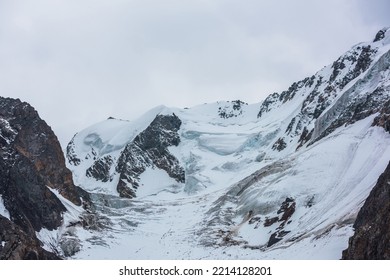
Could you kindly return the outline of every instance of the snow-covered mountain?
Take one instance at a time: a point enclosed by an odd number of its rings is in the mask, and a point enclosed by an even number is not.
[[[390,161],[390,29],[382,29],[372,42],[357,44],[334,62],[313,75],[291,85],[287,91],[272,94],[262,102],[250,105],[241,101],[221,102],[183,109],[163,107],[155,108],[133,122],[111,118],[77,133],[67,147],[66,155],[75,183],[92,194],[92,199],[101,215],[107,219],[107,227],[99,232],[80,230],[81,248],[74,258],[143,259],[147,258],[200,259],[272,258],[285,259],[339,258],[348,245],[348,239],[353,233],[352,227],[358,212],[380,175]]]
[[[286,91],[270,95],[263,103],[249,105],[241,101],[221,102],[182,109],[161,106],[130,122],[111,118],[77,133],[67,147],[67,160],[77,186],[73,183],[72,174],[65,166],[65,160],[56,137],[51,129],[30,105],[17,99],[0,97],[0,259],[110,258],[162,258],[207,259],[266,258],[308,259],[341,258],[355,259],[364,258],[389,258],[389,167],[390,115],[390,30],[382,29],[372,42],[358,44],[334,62],[312,76],[295,83]]]

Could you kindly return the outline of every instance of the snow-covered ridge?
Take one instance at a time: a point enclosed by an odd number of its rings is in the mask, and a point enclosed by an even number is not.
[[[77,150],[72,151],[81,157],[87,156],[92,147],[97,154],[97,156],[102,156],[111,152],[122,148],[149,125],[155,117],[157,115],[161,113],[167,112],[167,108],[164,106],[159,106],[149,111],[139,118],[133,121],[120,120],[112,118],[110,118],[99,123],[93,125],[76,134],[72,141]]]
[[[288,90],[281,93],[275,93],[269,96],[261,105],[258,117],[264,120],[278,116],[278,120],[281,125],[281,132],[277,140],[282,144],[275,147],[281,149],[293,150],[317,139],[328,126],[324,122],[330,123],[336,120],[329,117],[329,112],[335,111],[336,106],[340,111],[355,110],[357,106],[363,107],[364,97],[369,93],[376,94],[375,90],[380,90],[387,85],[388,77],[388,58],[390,49],[389,38],[389,28],[382,30],[383,34],[378,41],[357,44],[331,64],[325,67],[312,76],[292,84]],[[344,122],[333,123],[331,130],[353,120],[344,118]],[[338,105],[334,106],[337,102],[350,105],[351,108],[342,108]],[[375,111],[381,110],[380,104],[384,102],[378,100]],[[389,94],[385,92],[382,100],[386,99]],[[376,112],[373,111],[363,117]],[[296,136],[300,136],[298,142]],[[355,96],[360,95],[361,99]]]
[[[390,51],[388,51],[373,62],[371,67],[359,77],[356,82],[340,94],[334,104],[319,117],[316,121],[313,139],[317,139],[331,124],[333,122],[338,121],[340,122],[341,117],[346,111],[351,110],[348,106],[355,104],[354,112],[355,116],[349,116],[349,122],[362,118],[368,115],[356,116],[358,112],[357,106],[366,102],[371,102],[370,108],[363,108],[369,110],[368,114],[374,113],[374,111],[378,112],[389,98],[390,93],[390,71],[389,67],[390,63]]]

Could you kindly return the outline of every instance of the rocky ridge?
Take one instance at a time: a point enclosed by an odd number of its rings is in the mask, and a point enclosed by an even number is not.
[[[348,248],[343,252],[342,257],[344,259],[353,259],[357,260],[362,259],[381,260],[385,259],[390,260],[390,175],[390,163],[370,193],[364,204],[359,212],[354,224],[355,234],[350,238]]]
[[[136,190],[139,186],[138,179],[141,174],[145,171],[146,167],[158,168],[166,171],[168,175],[180,183],[184,183],[185,179],[184,169],[180,165],[179,161],[166,149],[170,146],[176,146],[180,143],[180,138],[177,132],[180,128],[181,122],[179,118],[174,115],[157,115],[150,125],[134,139],[134,141],[126,146],[118,160],[116,171],[120,174],[117,189],[121,197],[125,197],[132,198],[136,196]]]
[[[296,150],[306,144],[311,144],[329,134],[341,126],[350,124],[381,111],[389,97],[389,64],[390,54],[388,50],[383,53],[383,47],[389,39],[388,29],[382,29],[375,37],[373,42],[358,44],[339,58],[332,64],[324,68],[315,74],[291,85],[288,90],[278,93],[271,94],[261,105],[257,116],[261,119],[272,113],[276,108],[286,107],[288,103],[297,102],[301,103],[299,110],[293,112],[287,126],[283,128],[285,132],[274,142],[274,149],[280,151],[292,145]],[[362,93],[361,89],[369,89]],[[298,135],[298,141],[294,140]]]
[[[1,231],[3,241],[8,244],[16,243],[10,247],[2,247],[2,257],[7,258],[54,258],[51,254],[40,248],[41,244],[35,234],[43,229],[54,230],[60,227],[64,222],[63,217],[67,209],[54,192],[63,197],[76,206],[82,206],[86,208],[90,206],[89,196],[84,190],[74,185],[71,172],[66,168],[64,156],[57,138],[49,126],[41,119],[36,111],[28,104],[17,99],[5,98],[0,97],[0,194],[5,208],[9,216],[8,223],[3,216]],[[34,249],[38,253],[32,256],[29,252]],[[13,252],[14,246],[17,253]]]

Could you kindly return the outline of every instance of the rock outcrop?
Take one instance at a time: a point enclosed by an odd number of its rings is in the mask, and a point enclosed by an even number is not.
[[[136,191],[139,186],[138,181],[139,176],[143,173],[148,166],[154,166],[167,172],[170,177],[174,178],[177,182],[184,183],[185,178],[184,169],[180,166],[179,162],[168,150],[168,146],[176,146],[180,143],[180,138],[177,132],[180,128],[181,122],[179,118],[174,115],[158,115],[149,126],[134,139],[134,141],[128,144],[123,151],[119,159],[115,170],[121,175],[118,182],[117,189],[121,197],[125,197],[132,198],[136,196]]]
[[[243,114],[243,112],[242,107],[248,105],[248,103],[246,103],[240,100],[235,100],[231,102],[227,102],[229,103],[223,107],[221,105],[218,109],[218,114],[221,118],[226,119],[236,117]]]
[[[360,211],[354,224],[355,234],[350,238],[348,248],[343,252],[342,259],[369,259],[373,260],[390,259],[390,164],[389,164],[368,197]]]
[[[22,228],[18,226],[14,223],[5,218],[0,215],[0,260],[39,260],[37,259],[45,260],[54,260],[59,258],[56,254],[49,252],[41,248],[40,242],[35,236],[25,233]]]
[[[9,239],[19,240],[19,246],[31,246],[36,247],[39,243],[35,236],[35,232],[39,232],[42,228],[53,230],[59,227],[63,222],[63,213],[67,210],[54,193],[57,192],[62,196],[78,206],[89,204],[88,194],[73,184],[72,175],[65,165],[65,160],[57,138],[49,126],[41,119],[36,111],[29,104],[16,99],[0,97],[0,191],[5,207],[10,215],[10,223],[3,222],[3,235]],[[11,258],[26,258],[23,254],[9,252],[5,254],[0,252],[4,256],[14,256]],[[45,256],[38,253],[35,257]],[[14,237],[8,235],[15,233]]]

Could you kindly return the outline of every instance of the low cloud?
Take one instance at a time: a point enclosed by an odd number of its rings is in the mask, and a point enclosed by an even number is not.
[[[355,43],[372,39],[376,31],[390,23],[386,11],[390,10],[389,1],[301,1],[221,1],[147,1],[45,0],[25,1],[1,1],[0,6],[0,94],[21,99],[31,103],[54,129],[63,145],[80,129],[111,116],[127,119],[133,119],[154,106],[162,104],[169,106],[182,107],[220,100],[241,99],[251,103],[259,102],[272,92],[286,89],[292,82],[313,74],[323,66],[330,63]]]

